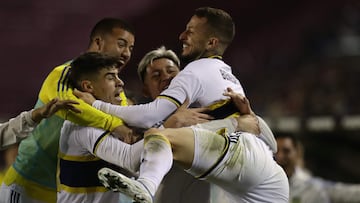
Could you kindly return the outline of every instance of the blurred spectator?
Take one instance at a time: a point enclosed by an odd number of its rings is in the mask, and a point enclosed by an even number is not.
[[[352,203],[360,202],[360,184],[348,184],[326,180],[321,178],[312,176],[310,172],[304,167],[303,152],[303,147],[297,138],[292,133],[277,133],[276,138],[278,147],[278,151],[275,156],[276,160],[284,169],[289,179],[290,193],[290,203],[317,203],[328,202],[337,203],[354,202]]]
[[[290,203],[326,203],[330,202],[327,194],[325,190],[321,185],[314,181],[310,175],[301,167],[299,165],[299,157],[301,157],[301,151],[298,142],[295,137],[287,134],[278,134],[276,137],[278,148],[278,150],[275,156],[276,160],[280,166],[282,166],[288,176],[290,189]]]

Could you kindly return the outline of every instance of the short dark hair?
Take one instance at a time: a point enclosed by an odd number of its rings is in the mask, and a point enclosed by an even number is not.
[[[119,57],[118,57],[97,52],[87,52],[83,54],[82,54],[75,59],[71,64],[71,68],[69,74],[69,84],[73,87],[81,90],[80,82],[84,79],[89,79],[95,76],[101,69],[108,68],[118,67],[122,65],[119,61]]]
[[[120,28],[129,32],[133,35],[135,35],[135,32],[133,27],[128,23],[120,19],[114,18],[103,18],[102,20],[98,21],[91,31],[90,36],[90,42],[96,35],[100,35],[102,36],[106,34],[112,33],[113,29],[116,28]]]
[[[275,139],[283,139],[287,138],[290,139],[292,143],[295,148],[295,149],[299,149],[298,148],[300,144],[300,141],[296,134],[289,132],[276,132],[278,133],[274,133]]]
[[[234,38],[235,34],[235,26],[234,22],[232,18],[228,13],[223,10],[215,8],[207,7],[201,7],[197,9],[196,8],[194,15],[201,18],[206,18],[210,29],[210,32],[215,34],[215,36],[219,38],[222,43],[227,46],[231,43]]]

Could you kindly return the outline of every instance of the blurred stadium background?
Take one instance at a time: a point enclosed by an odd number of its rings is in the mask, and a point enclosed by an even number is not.
[[[169,1],[161,0],[103,0],[49,1],[43,0],[21,1],[1,0],[0,5],[0,68],[1,82],[0,120],[3,121],[33,107],[43,80],[53,67],[73,58],[85,50],[87,46],[90,29],[102,17],[120,17],[133,24],[136,30],[136,41],[134,53],[130,63],[122,74],[128,92],[137,93],[140,87],[136,73],[136,64],[147,51],[163,45],[178,52],[180,48],[178,36],[191,16],[195,8],[202,6],[209,6],[221,8],[229,12],[235,20],[237,32],[235,40],[224,56],[226,62],[233,67],[233,71],[242,83],[255,111],[267,120],[275,132],[288,132],[297,134],[305,145],[305,157],[307,165],[316,175],[332,180],[356,183],[360,183],[360,95],[358,90],[360,71],[360,2],[347,0],[297,0],[293,1],[277,0],[270,1],[266,0],[196,0]]]

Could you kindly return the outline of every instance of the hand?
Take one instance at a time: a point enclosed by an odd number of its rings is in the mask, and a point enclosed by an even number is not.
[[[79,91],[81,90],[74,89],[73,92],[74,95],[85,102],[90,105],[92,105],[95,100],[96,100],[92,94],[85,92]]]
[[[133,130],[128,127],[124,125],[120,125],[113,130],[112,135],[116,137],[120,140],[126,143],[131,144],[132,144],[138,141],[143,137],[135,134]]]
[[[34,122],[39,123],[43,118],[47,118],[51,116],[61,109],[70,110],[76,113],[81,113],[81,110],[80,110],[73,105],[78,104],[80,104],[78,102],[71,100],[60,100],[57,98],[55,98],[43,106],[38,108],[33,111],[31,116]]]
[[[249,100],[245,97],[244,96],[234,92],[231,88],[227,88],[226,92],[222,95],[227,96],[228,96],[231,98],[235,105],[238,109],[241,115],[249,114],[253,114],[253,112],[250,106]]]
[[[188,109],[189,102],[187,98],[182,105],[177,109],[175,113],[170,116],[164,123],[164,127],[171,128],[185,127],[188,126],[209,121],[209,120],[213,119],[213,117],[202,112],[208,111],[208,109],[206,108],[192,108]]]
[[[237,131],[240,131],[247,132],[251,133],[255,135],[259,135],[260,133],[259,121],[255,114],[248,114],[247,115],[243,115],[236,117],[238,124]]]

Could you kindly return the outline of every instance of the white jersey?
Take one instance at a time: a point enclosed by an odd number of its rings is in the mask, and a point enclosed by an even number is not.
[[[290,190],[290,201],[292,202],[307,203],[327,203],[331,202],[329,198],[329,194],[327,194],[325,189],[321,183],[317,181],[309,174],[302,169],[300,168],[296,168],[293,175],[289,178]]]
[[[227,99],[223,94],[228,86],[236,92],[245,96],[244,91],[238,79],[232,74],[231,67],[226,64],[221,60],[212,58],[203,58],[190,63],[172,80],[168,88],[161,93],[154,101],[146,104],[129,106],[124,107],[107,103],[100,101],[94,101],[93,106],[105,112],[122,118],[129,125],[138,127],[147,128],[151,127],[155,124],[165,119],[179,107],[187,97],[190,101],[190,104],[199,107],[203,107],[211,105],[222,100]],[[223,116],[216,118],[225,118]]]
[[[21,113],[21,114],[14,118],[12,118],[7,122],[0,124],[0,150],[6,147],[19,142],[23,139],[27,137],[37,124],[31,119],[31,115],[33,110],[27,112],[26,111]]]
[[[59,156],[58,173],[57,177],[58,181],[58,188],[57,201],[65,203],[72,202],[119,202],[119,194],[108,190],[99,182],[97,175],[98,170],[104,167],[111,167],[110,163],[117,165],[130,171],[135,172],[139,169],[141,154],[143,150],[143,142],[141,141],[131,145],[122,142],[105,131],[96,128],[79,126],[65,120],[61,133],[59,144]]]

